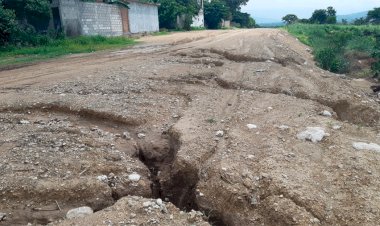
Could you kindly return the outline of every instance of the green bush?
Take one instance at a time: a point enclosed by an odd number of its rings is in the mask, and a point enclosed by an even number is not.
[[[324,48],[319,50],[315,52],[315,58],[318,63],[319,66],[324,69],[336,73],[343,73],[347,71],[348,66],[348,62],[344,60],[336,49],[328,48]]]
[[[363,70],[372,70],[372,73],[376,76],[380,76],[380,27],[373,25],[358,26],[350,25],[327,25],[305,24],[296,24],[287,26],[287,30],[298,38],[302,42],[312,47],[316,62],[322,68],[337,73],[348,73],[352,72],[357,73],[360,68]],[[361,66],[356,62],[363,59],[368,63],[373,62],[370,68],[364,64]]]
[[[25,8],[24,8],[28,23],[32,25],[35,29],[40,31],[45,30],[46,30],[49,24],[50,16],[50,2],[47,0],[26,0],[25,4]]]
[[[18,31],[18,24],[16,20],[16,16],[13,10],[5,9],[4,8],[2,4],[2,0],[0,0],[0,45],[4,46],[10,42],[13,34]]]

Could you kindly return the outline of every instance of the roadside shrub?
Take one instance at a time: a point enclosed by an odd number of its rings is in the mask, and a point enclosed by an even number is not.
[[[347,72],[348,64],[349,63],[342,58],[336,49],[330,48],[325,48],[318,50],[315,54],[315,58],[320,67],[326,70],[328,70],[335,73],[343,73]]]

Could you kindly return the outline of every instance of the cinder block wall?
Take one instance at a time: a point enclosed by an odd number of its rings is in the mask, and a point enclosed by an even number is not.
[[[119,36],[123,35],[123,29],[121,15],[118,6],[100,3],[83,2],[79,0],[60,0],[59,4],[61,17],[61,21],[64,28],[65,32],[68,36],[85,35]]]
[[[80,17],[81,15],[80,21],[82,29],[82,35],[92,35],[115,36],[119,36],[123,35],[122,18],[118,6],[114,5],[100,3],[96,3],[82,2],[80,9]]]
[[[154,32],[159,31],[158,11],[158,7],[155,5],[143,4],[136,2],[132,2],[132,0],[129,4],[129,20],[130,26],[129,28],[131,33],[150,32]]]

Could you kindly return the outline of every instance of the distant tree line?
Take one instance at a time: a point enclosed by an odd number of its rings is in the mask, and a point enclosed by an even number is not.
[[[292,14],[289,14],[283,17],[282,19],[287,25],[295,23],[299,23],[320,24],[336,24],[338,23],[336,15],[336,10],[332,7],[331,6],[326,9],[318,9],[313,12],[311,18],[307,19],[299,19],[296,15]],[[359,18],[353,21],[354,26],[355,25],[376,24],[380,24],[380,7],[369,11],[366,17]],[[344,19],[340,22],[343,24],[348,24],[348,20]]]

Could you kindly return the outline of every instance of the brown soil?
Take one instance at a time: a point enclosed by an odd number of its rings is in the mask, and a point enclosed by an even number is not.
[[[0,72],[0,212],[6,214],[0,225],[50,224],[73,225],[207,225],[206,221],[214,225],[377,225],[380,220],[380,152],[364,150],[358,151],[351,146],[353,142],[380,143],[380,100],[370,91],[368,81],[349,79],[317,68],[306,47],[284,31],[273,29],[202,31],[141,38],[142,43],[130,49],[68,57],[27,67]],[[329,135],[318,143],[299,140],[296,135],[307,127],[323,127]],[[89,206],[97,212],[82,219],[64,220],[67,210],[81,206]],[[165,200],[169,211],[150,210],[142,205],[150,198]],[[134,171],[142,176],[139,181],[132,181],[128,178]],[[332,118],[319,115],[324,110],[334,113]],[[257,129],[248,129],[247,124],[257,124]],[[216,131],[223,131],[224,136],[216,136]]]

